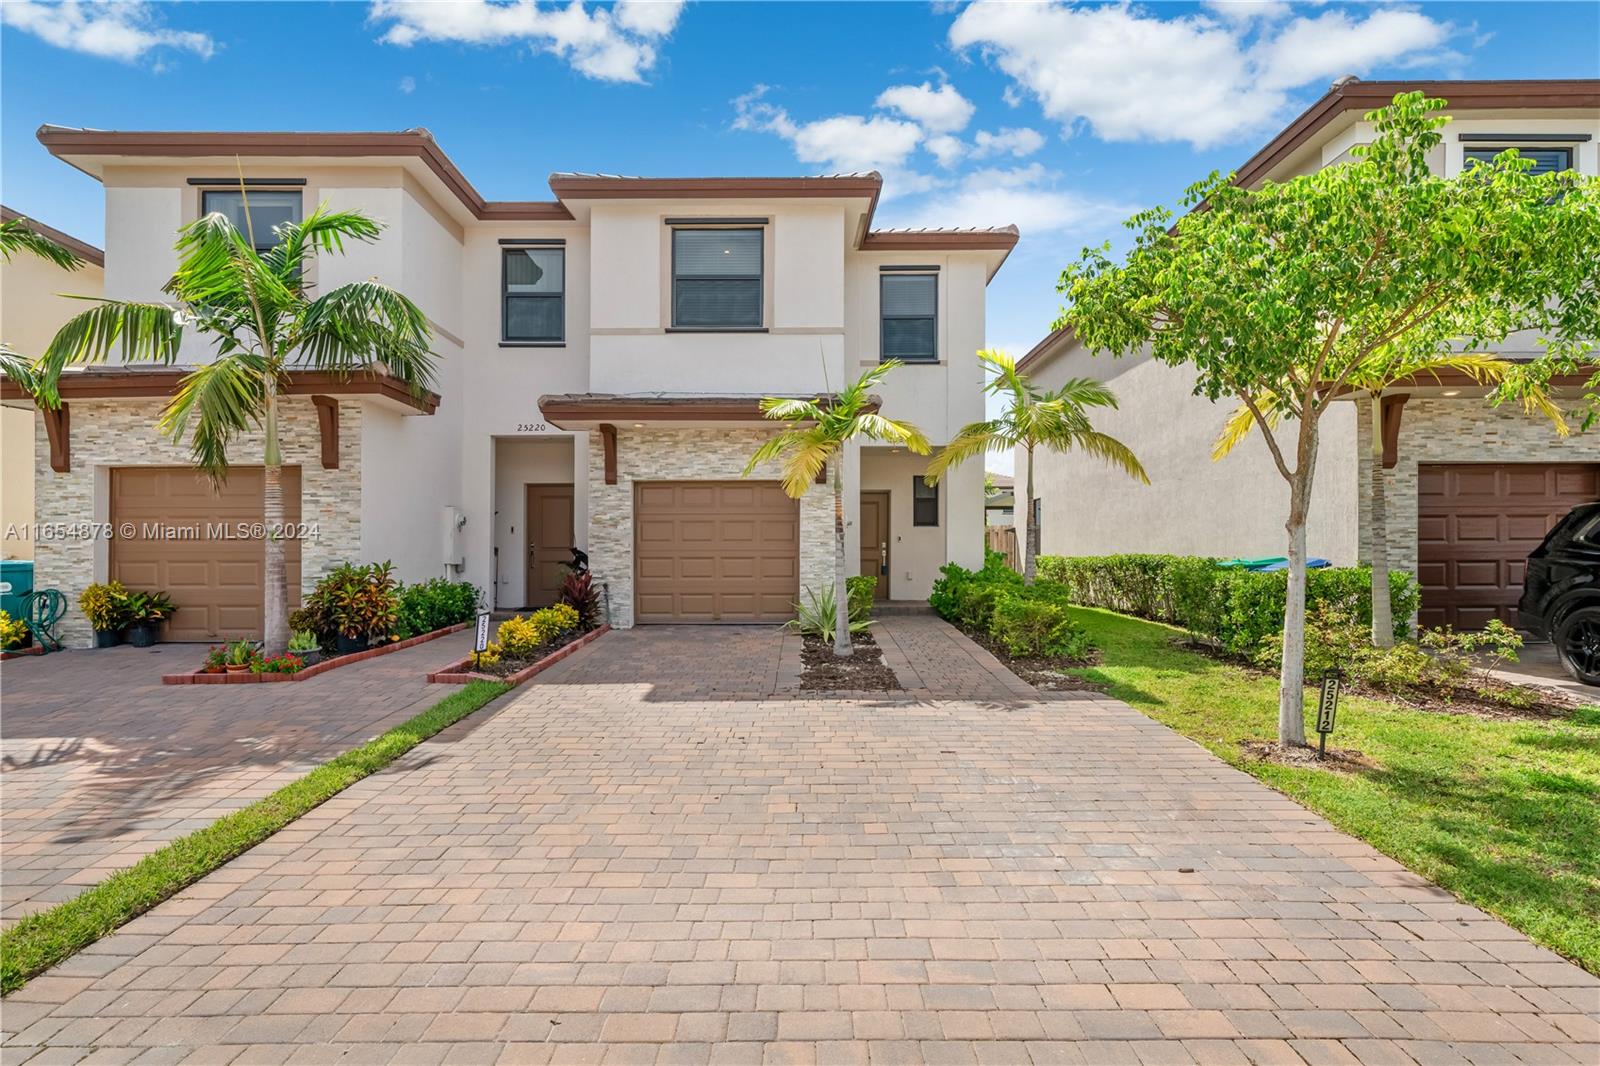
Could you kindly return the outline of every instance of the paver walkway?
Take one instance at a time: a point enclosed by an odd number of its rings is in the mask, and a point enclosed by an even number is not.
[[[295,683],[240,686],[162,686],[160,674],[194,668],[205,652],[199,644],[80,651],[11,660],[0,668],[0,788],[4,794],[0,824],[0,919],[6,923],[71,896],[171,840],[265,795],[325,760],[390,728],[449,693],[424,682],[425,671],[459,657],[470,647],[471,634],[461,633]]]
[[[463,722],[5,1001],[3,1018],[11,1060],[111,1062],[541,1062],[1594,1063],[1600,1060],[1600,981],[1419,878],[1131,708],[1110,699],[884,701],[760,696],[761,679],[780,668],[783,637],[769,631],[645,629],[605,636],[532,684]],[[689,687],[696,674],[736,675],[750,684],[743,698],[710,699]],[[893,635],[908,656],[959,637]],[[619,656],[639,672],[619,677]]]

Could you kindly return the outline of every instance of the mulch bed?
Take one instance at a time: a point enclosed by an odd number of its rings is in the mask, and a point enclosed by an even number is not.
[[[465,684],[473,680],[501,681],[511,685],[521,684],[595,640],[610,630],[609,624],[604,624],[591,631],[570,633],[541,647],[538,659],[502,659],[500,663],[479,667],[474,664],[474,657],[470,655],[425,676],[429,683]]]
[[[392,642],[358,652],[322,659],[295,673],[208,672],[204,668],[191,672],[162,675],[163,685],[200,684],[243,684],[297,682],[308,680],[336,668],[404,650],[466,629],[474,623],[461,623],[402,640]]]
[[[1092,650],[1087,657],[1079,659],[1063,657],[1012,657],[1003,646],[996,642],[986,633],[962,629],[963,634],[991,653],[1017,677],[1040,691],[1102,691],[1103,685],[1066,672],[1072,669],[1080,669],[1100,662],[1099,650]]]
[[[530,656],[515,658],[503,655],[498,663],[473,668],[477,673],[500,678],[507,678],[519,673],[586,635],[584,632],[572,631],[538,648],[536,652]],[[473,659],[469,656],[467,662]]]
[[[834,655],[831,639],[805,635],[801,652],[802,670],[800,689],[806,691],[899,691],[902,687],[893,671],[884,663],[882,651],[869,632],[851,636],[853,651],[851,657],[841,659]]]
[[[1362,752],[1352,749],[1329,747],[1325,759],[1318,759],[1316,747],[1294,748],[1284,748],[1273,742],[1247,740],[1239,742],[1241,749],[1253,760],[1294,767],[1326,769],[1350,773],[1366,772],[1378,769],[1378,764]]]

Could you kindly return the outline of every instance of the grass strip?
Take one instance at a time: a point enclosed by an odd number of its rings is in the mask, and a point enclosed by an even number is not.
[[[9,994],[39,974],[122,926],[267,838],[354,783],[386,767],[408,751],[508,691],[509,685],[481,680],[472,682],[410,719],[361,746],[344,753],[263,798],[165,846],[69,900],[25,918],[0,935],[0,994]]]
[[[1278,678],[1186,650],[1173,642],[1182,634],[1168,627],[1095,609],[1073,608],[1070,614],[1087,629],[1103,658],[1096,667],[1071,671],[1104,684],[1106,691],[1201,744],[1222,759],[1263,781],[1421,875],[1600,975],[1600,757],[1600,706],[1581,707],[1562,719],[1498,718],[1421,709],[1390,699],[1345,695],[1329,746],[1358,750],[1375,764],[1357,773],[1272,763],[1251,756],[1243,742],[1276,741]],[[1313,711],[1314,693],[1308,693],[1307,711]]]

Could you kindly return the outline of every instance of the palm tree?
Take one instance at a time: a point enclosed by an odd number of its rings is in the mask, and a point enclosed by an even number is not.
[[[1394,633],[1387,546],[1387,480],[1383,467],[1382,392],[1398,383],[1427,375],[1437,380],[1440,370],[1462,371],[1481,386],[1501,383],[1514,365],[1485,352],[1442,353],[1414,359],[1401,358],[1390,352],[1378,351],[1371,360],[1354,368],[1345,379],[1352,391],[1363,394],[1370,419],[1369,496],[1371,643],[1378,648],[1393,647]],[[1541,414],[1550,419],[1558,435],[1565,436],[1569,430],[1562,413],[1545,388],[1534,383],[1517,394],[1529,414]],[[1231,415],[1213,449],[1213,459],[1221,459],[1249,434],[1256,421],[1248,406],[1242,406]],[[1267,395],[1260,404],[1265,417],[1274,428],[1281,420],[1285,411],[1274,395]]]
[[[263,432],[265,554],[264,645],[270,655],[288,646],[286,546],[277,531],[283,524],[282,459],[279,436],[279,396],[295,371],[310,370],[340,374],[383,372],[406,383],[418,396],[432,384],[431,328],[422,310],[400,293],[374,279],[345,284],[316,297],[309,291],[308,269],[316,252],[342,253],[345,241],[376,240],[382,224],[360,213],[320,206],[302,221],[277,225],[274,246],[258,253],[253,232],[240,233],[224,215],[212,213],[179,230],[177,270],[164,287],[172,302],[97,300],[97,306],[67,321],[32,370],[35,400],[56,407],[60,374],[68,364],[102,362],[115,351],[125,363],[145,361],[174,365],[187,327],[210,339],[216,356],[189,371],[159,417],[159,429],[177,444],[188,436],[193,464],[219,486],[227,477],[229,444],[257,425]]]
[[[999,418],[966,424],[930,463],[926,478],[934,484],[947,470],[976,456],[991,452],[1003,453],[1022,446],[1026,454],[1026,498],[1027,532],[1024,549],[1024,583],[1034,584],[1039,546],[1038,525],[1033,516],[1035,451],[1040,448],[1060,453],[1078,450],[1103,460],[1147,485],[1150,480],[1134,453],[1120,441],[1093,428],[1086,409],[1095,407],[1116,408],[1116,396],[1105,384],[1082,378],[1069,379],[1055,391],[1041,391],[1016,369],[1013,359],[1002,350],[981,350],[977,358],[992,375],[984,391],[1007,398],[1008,405]]]
[[[834,569],[835,634],[834,655],[844,658],[851,654],[845,564],[845,542],[841,451],[846,443],[858,437],[899,445],[916,454],[928,454],[931,448],[921,430],[908,422],[893,420],[879,414],[870,390],[880,384],[890,371],[902,365],[899,360],[888,360],[874,367],[830,399],[763,398],[760,407],[765,417],[792,424],[759,446],[743,471],[747,477],[763,462],[781,460],[782,486],[790,498],[801,499],[831,460],[831,480],[834,499],[835,564]]]
[[[67,248],[30,228],[29,220],[20,216],[0,221],[0,260],[9,263],[17,253],[26,252],[47,261],[64,270],[73,271],[82,268],[83,262]],[[31,360],[0,340],[0,372],[31,393]]]

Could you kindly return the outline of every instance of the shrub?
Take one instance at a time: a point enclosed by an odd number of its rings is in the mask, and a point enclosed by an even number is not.
[[[483,651],[476,654],[476,666],[483,667],[495,666],[500,663],[503,649],[501,644],[494,642],[489,642]]]
[[[125,625],[155,625],[169,617],[176,609],[167,593],[159,591],[153,592],[136,591],[127,593],[124,602],[124,615]]]
[[[287,650],[298,654],[318,650],[319,642],[315,634],[305,629],[294,629]]]
[[[127,623],[127,603],[128,591],[119,581],[89,584],[78,598],[78,606],[95,630],[106,631],[121,630]]]
[[[297,655],[290,653],[266,658],[259,658],[251,663],[251,673],[269,673],[292,674],[297,673],[305,667],[304,660]]]
[[[301,612],[291,615],[290,626],[301,629],[297,622],[315,622],[318,637],[327,640],[339,634],[352,639],[388,636],[394,630],[398,605],[397,586],[391,562],[364,565],[340,564],[319,581]]]
[[[821,590],[806,588],[803,600],[795,605],[797,617],[786,624],[787,627],[793,627],[803,635],[832,640],[837,622],[837,602],[833,584],[822,585]],[[849,631],[853,634],[866,631],[872,623],[868,618],[856,618],[853,609],[848,622]]]
[[[860,575],[846,578],[848,611],[851,623],[871,618],[878,580],[877,575]]]
[[[513,658],[527,658],[532,656],[542,642],[538,639],[537,632],[531,621],[518,615],[503,622],[498,626],[496,634],[497,642],[505,656]]]
[[[975,573],[951,562],[940,569],[941,577],[935,582],[930,595],[930,604],[941,617],[959,626],[986,629],[993,606],[992,595],[979,591],[990,588],[1022,588],[1022,577],[1005,565],[1004,554],[986,550],[984,567]]]
[[[1259,572],[1218,566],[1216,560],[1200,557],[1131,554],[1094,557],[1039,557],[1039,575],[1064,585],[1073,602],[1177,625],[1239,654],[1251,654],[1264,638],[1281,632],[1287,589],[1287,571]],[[1370,625],[1370,568],[1350,567],[1308,571],[1307,610],[1324,603],[1342,606],[1356,621]],[[1410,621],[1420,601],[1420,587],[1408,573],[1390,573],[1391,603],[1397,638],[1408,635]]]
[[[574,608],[578,617],[578,627],[587,632],[598,625],[600,614],[600,599],[598,590],[593,586],[592,571],[582,570],[569,573],[564,580],[558,602]]]
[[[526,619],[519,615],[502,623],[497,629],[497,640],[504,656],[516,659],[530,659],[536,657],[540,649],[578,628],[578,612],[568,604],[558,604],[532,612]]]
[[[1071,619],[1064,604],[1056,601],[1048,594],[1041,596],[1007,593],[1002,595],[994,608],[989,633],[1011,656],[1036,658],[1055,657],[1084,658],[1090,647],[1086,632]]]
[[[29,632],[26,622],[20,619],[12,619],[7,611],[0,610],[0,650],[7,650],[21,646]]]
[[[473,620],[481,600],[481,592],[469,582],[453,582],[440,578],[434,578],[399,589],[394,634],[402,638],[420,635]]]

